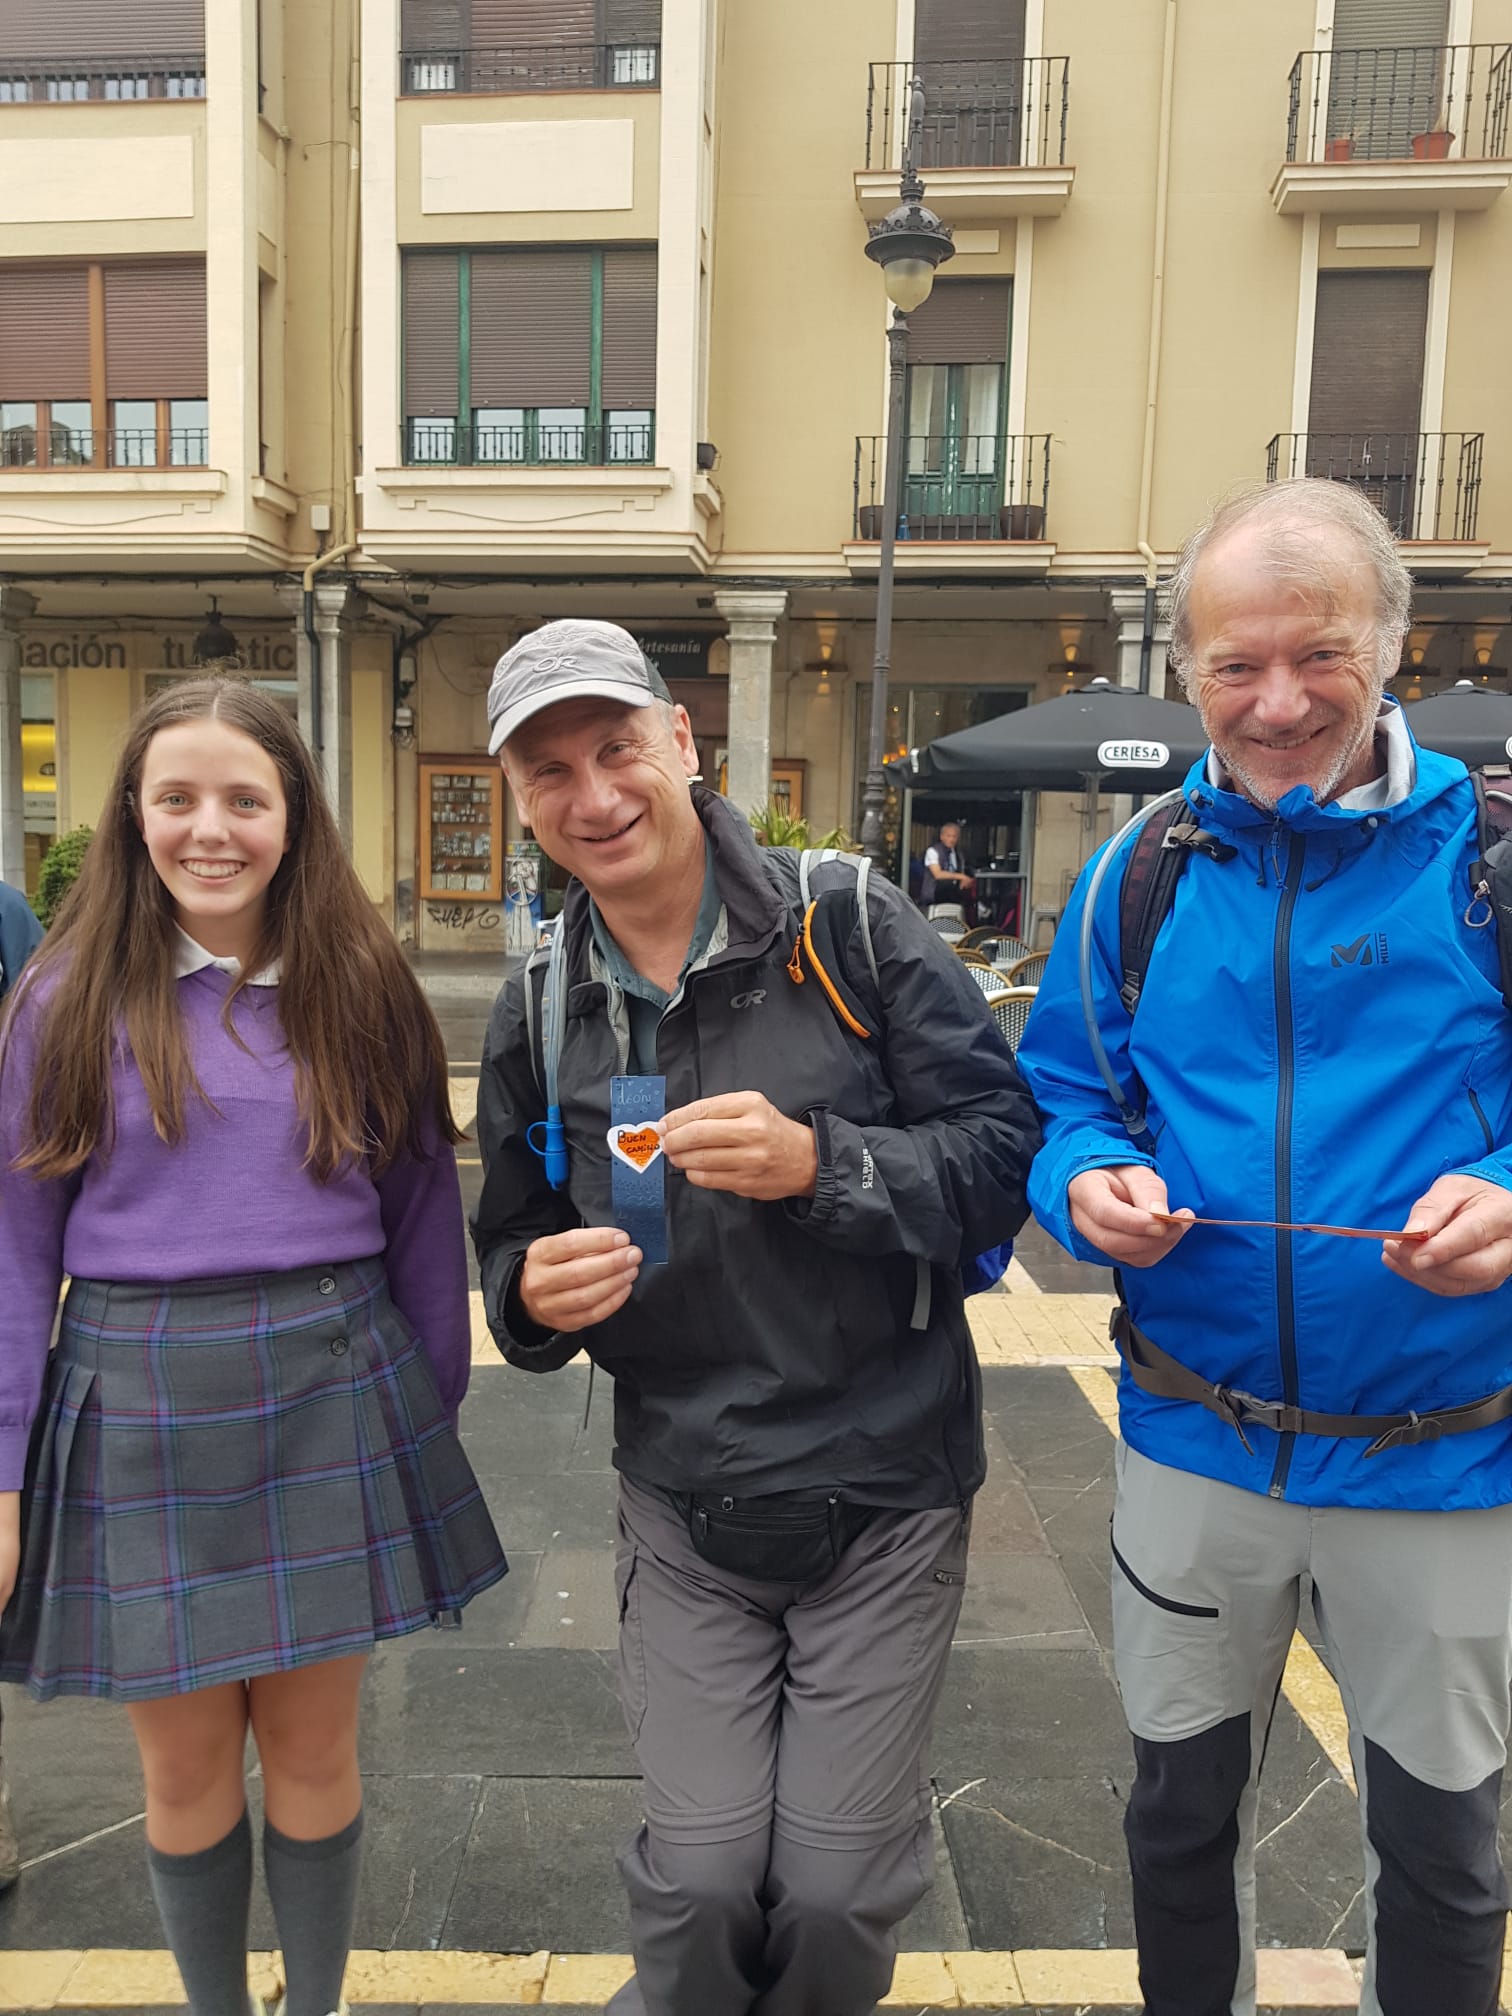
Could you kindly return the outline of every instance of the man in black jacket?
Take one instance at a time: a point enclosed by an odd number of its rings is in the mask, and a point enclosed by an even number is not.
[[[691,728],[629,635],[610,624],[565,621],[534,632],[500,660],[489,697],[489,722],[520,811],[549,855],[571,870],[557,985],[538,962],[504,988],[485,1045],[477,1118],[486,1176],[474,1227],[490,1328],[511,1364],[550,1371],[584,1348],[615,1380],[622,1696],[645,1785],[645,1822],[619,1859],[630,1900],[637,1977],[609,2004],[616,2016],[868,2016],[889,1987],[898,1925],[929,1883],[928,1733],[965,1579],[971,1500],[984,1475],[979,1376],[963,1310],[960,1264],[1018,1230],[1038,1128],[1031,1102],[970,978],[895,888],[874,887],[860,916],[854,862],[820,866],[809,913],[795,855],[761,850],[728,802],[698,787]],[[618,1223],[610,1153],[611,1080],[660,1075],[668,1264],[652,1266]],[[553,1190],[526,1134],[545,1114],[546,1053],[560,1039],[556,1089],[566,1133],[567,1186]]]

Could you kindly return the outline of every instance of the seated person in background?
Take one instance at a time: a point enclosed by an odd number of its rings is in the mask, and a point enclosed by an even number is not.
[[[935,902],[959,903],[963,908],[968,926],[975,922],[975,880],[966,870],[960,847],[960,826],[955,822],[947,822],[940,828],[938,838],[926,848],[920,903],[926,914]]]

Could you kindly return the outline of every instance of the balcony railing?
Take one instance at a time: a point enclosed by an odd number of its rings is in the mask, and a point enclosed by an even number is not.
[[[896,533],[900,540],[959,541],[1038,541],[1044,539],[1048,498],[1050,439],[1049,435],[910,435],[906,440],[902,496]],[[854,480],[854,530],[858,540],[879,540],[882,534],[885,436],[862,437],[856,440]]]
[[[1468,542],[1476,539],[1483,438],[1481,433],[1411,433],[1363,432],[1344,434],[1277,434],[1267,447],[1267,482],[1308,475],[1344,481],[1361,490],[1379,509],[1399,539],[1435,542]]]
[[[39,459],[37,427],[17,426],[0,430],[0,467],[79,471],[101,467],[120,468],[205,467],[208,461],[208,430],[204,428],[156,429],[111,428],[103,435],[103,456],[96,455],[97,439],[92,430],[55,425],[50,429],[45,463]]]
[[[628,419],[608,414],[601,425],[552,423],[544,420],[460,426],[446,419],[410,419],[406,424],[406,464],[413,466],[598,466],[652,463],[655,451],[655,420]]]
[[[0,52],[0,105],[22,103],[105,102],[176,99],[200,100],[206,96],[205,54],[157,56],[102,56],[45,60],[15,58]]]
[[[1068,100],[1068,58],[1053,57],[1007,60],[871,63],[869,81],[865,165],[868,170],[893,170],[899,166],[909,113],[909,84],[916,79],[924,88],[925,106],[917,165],[924,172],[937,169],[1059,166],[1064,165]]]
[[[1512,44],[1427,45],[1302,52],[1290,74],[1287,162],[1474,159],[1487,160],[1506,158],[1512,93]]]
[[[640,43],[574,43],[501,47],[496,46],[443,49],[409,49],[401,52],[401,95],[411,96],[466,93],[512,94],[539,91],[579,91],[657,88],[660,82],[660,44]]]

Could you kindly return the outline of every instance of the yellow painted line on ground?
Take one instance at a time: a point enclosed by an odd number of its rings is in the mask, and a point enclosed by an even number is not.
[[[344,1994],[355,2009],[374,2004],[527,2007],[602,2004],[628,1980],[633,1964],[628,1955],[357,1951],[350,1958]],[[1045,1950],[902,1953],[884,2009],[963,2010],[1066,2005],[1081,2008],[1139,2002],[1136,1957],[1132,1950]],[[184,1993],[172,1956],[162,1950],[130,1950],[8,1952],[0,1963],[0,2010],[4,2012],[185,2006]],[[1356,2007],[1360,1987],[1353,1966],[1342,1951],[1262,1949],[1259,1955],[1260,2003],[1302,2009]],[[252,1990],[266,1997],[277,1991],[281,1978],[277,1954],[254,1954],[248,1964]]]
[[[471,1135],[473,1130],[477,1105],[477,1077],[475,1073],[469,1076],[453,1075],[448,1076],[448,1086],[453,1114],[459,1126]]]
[[[1285,1696],[1353,1793],[1357,1788],[1349,1751],[1347,1720],[1336,1683],[1308,1641],[1297,1632],[1290,1648],[1282,1684]],[[1118,1430],[1116,1378],[1112,1373],[1094,1368],[1070,1368],[1070,1375],[1107,1429],[1116,1435]]]
[[[969,1322],[982,1365],[1067,1364],[1115,1365],[1108,1333],[1108,1317],[1113,1303],[1107,1295],[1055,1295],[1013,1290],[1006,1294],[974,1296],[967,1305]]]

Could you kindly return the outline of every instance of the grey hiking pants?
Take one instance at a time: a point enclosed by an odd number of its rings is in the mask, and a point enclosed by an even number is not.
[[[1299,1609],[1302,1578],[1310,1577],[1315,1618],[1347,1713],[1364,1837],[1367,1958],[1359,2011],[1370,2016],[1497,2016],[1508,1897],[1496,1837],[1512,1692],[1512,1507],[1442,1513],[1310,1508],[1279,1501],[1158,1464],[1120,1444],[1114,1529],[1113,1603],[1116,1670],[1136,1748],[1137,1773],[1126,1816],[1141,1976],[1148,2016],[1255,2016],[1255,1826],[1260,1765]]]
[[[617,1559],[622,1702],[644,1780],[645,1821],[618,1859],[629,1896],[636,1977],[608,2003],[613,2016],[869,2016],[891,1983],[896,1927],[927,1890],[933,1873],[927,1745],[964,1584],[970,1516],[959,1509],[877,1513],[824,1580],[802,1588],[749,1580],[713,1568],[695,1552],[684,1524],[665,1499],[622,1478]]]

